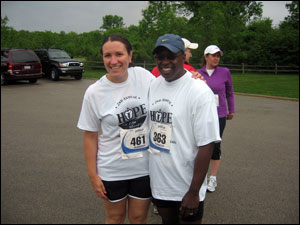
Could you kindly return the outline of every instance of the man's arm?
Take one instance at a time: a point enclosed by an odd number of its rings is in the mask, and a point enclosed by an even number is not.
[[[199,192],[207,173],[209,166],[210,161],[213,151],[214,146],[214,142],[204,146],[199,147],[199,149],[197,155],[195,159],[194,169],[192,181],[190,187],[188,191],[185,195],[182,201],[180,209],[180,214],[183,216],[188,216],[196,213],[198,209],[199,203]]]

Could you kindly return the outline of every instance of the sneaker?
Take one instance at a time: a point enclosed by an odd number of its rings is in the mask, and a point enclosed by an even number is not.
[[[214,192],[217,186],[217,182],[215,177],[210,177],[209,180],[207,188],[208,193],[209,192]]]
[[[153,213],[155,214],[159,214],[157,209],[156,205],[153,204]]]

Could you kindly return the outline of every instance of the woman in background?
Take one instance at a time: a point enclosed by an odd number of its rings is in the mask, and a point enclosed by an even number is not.
[[[231,74],[228,68],[223,67],[219,67],[220,57],[223,56],[223,53],[218,46],[214,45],[210,45],[205,49],[202,64],[203,68],[196,70],[203,76],[206,81],[207,85],[211,88],[215,95],[218,111],[220,131],[221,138],[226,124],[226,120],[230,120],[233,118],[235,111],[235,107],[233,87],[232,81]],[[213,153],[210,164],[211,170],[211,175],[209,179],[207,191],[214,192],[217,186],[217,181],[216,177],[220,166],[221,152],[221,142],[215,144],[214,152]],[[226,110],[228,105],[228,111]]]

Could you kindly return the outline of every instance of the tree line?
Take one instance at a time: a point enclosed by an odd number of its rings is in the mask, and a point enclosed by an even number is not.
[[[125,26],[123,18],[117,15],[107,15],[103,17],[103,24],[98,30],[82,33],[71,32],[67,33],[63,31],[57,33],[45,30],[31,32],[24,30],[18,31],[7,25],[9,20],[7,16],[1,19],[1,48],[26,48],[30,49],[45,48],[62,48],[74,57],[84,57],[88,60],[102,60],[100,53],[100,47],[104,38],[111,33],[120,33],[126,36],[131,43],[134,51],[133,62],[154,62],[152,51],[159,36],[168,33],[177,34],[199,44],[198,49],[192,51],[193,55],[191,63],[199,63],[203,55],[204,49],[211,44],[218,45],[224,53],[221,63],[226,64],[273,65],[299,66],[299,1],[293,1],[285,6],[290,14],[277,26],[273,27],[271,18],[262,18],[262,3],[255,1],[150,1],[147,8],[142,11],[142,20],[136,25]]]

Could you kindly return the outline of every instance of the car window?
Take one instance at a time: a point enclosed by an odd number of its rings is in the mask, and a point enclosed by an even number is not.
[[[6,57],[2,55],[1,56],[1,62],[7,62],[8,61],[7,57]]]
[[[44,57],[48,57],[47,54],[48,53],[44,51],[40,51],[39,53],[41,57],[46,56]]]
[[[1,51],[1,56],[6,57],[4,58],[8,58],[8,51]]]
[[[49,57],[52,59],[56,59],[65,58],[70,59],[71,57],[64,51],[49,51]]]
[[[41,53],[40,52],[35,50],[34,52],[39,56],[41,56]]]
[[[47,53],[44,51],[35,50],[35,52],[38,56],[42,58],[44,56],[48,57],[47,56]]]
[[[39,58],[36,55],[36,54],[30,51],[13,51],[12,54],[12,61],[16,63],[31,62],[39,62]]]

